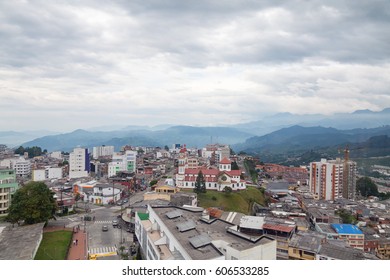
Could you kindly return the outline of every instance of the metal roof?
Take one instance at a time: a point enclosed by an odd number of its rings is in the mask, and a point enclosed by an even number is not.
[[[182,212],[180,210],[176,210],[176,209],[172,211],[166,213],[166,216],[170,219],[172,219],[182,216]]]
[[[331,224],[332,228],[339,234],[363,234],[363,233],[357,226],[349,224]]]
[[[296,226],[294,225],[290,226],[286,225],[282,225],[274,224],[265,223],[263,226],[263,229],[267,229],[279,231],[284,232],[290,232],[294,230]]]
[[[189,238],[189,241],[193,247],[197,249],[198,248],[205,246],[211,243],[212,239],[210,238],[208,234],[202,233],[204,234],[199,235]]]
[[[187,220],[186,222],[180,223],[176,225],[177,229],[181,232],[190,231],[188,230],[195,229],[196,225],[196,223],[192,220]]]

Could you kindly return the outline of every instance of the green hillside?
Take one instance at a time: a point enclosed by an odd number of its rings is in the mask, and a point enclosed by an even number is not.
[[[262,191],[254,187],[248,187],[247,190],[235,192],[233,192],[230,194],[226,194],[223,192],[213,191],[209,190],[205,193],[198,194],[198,205],[204,208],[213,207],[217,207],[225,211],[234,211],[246,214],[249,214],[253,202],[263,205],[265,205],[264,195],[263,195]]]

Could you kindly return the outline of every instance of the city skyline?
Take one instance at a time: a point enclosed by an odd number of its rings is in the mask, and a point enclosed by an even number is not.
[[[363,109],[379,111],[390,106],[389,83],[390,32],[388,28],[390,4],[385,1],[349,1],[342,3],[334,1],[271,1],[264,3],[245,1],[210,2],[154,1],[118,1],[114,2],[96,1],[49,3],[45,1],[10,1],[0,3],[1,62],[0,67],[0,130],[44,130],[64,131],[108,125],[142,125],[175,124],[204,126],[241,123],[259,120],[264,116],[284,112],[299,114],[322,114],[347,113]]]

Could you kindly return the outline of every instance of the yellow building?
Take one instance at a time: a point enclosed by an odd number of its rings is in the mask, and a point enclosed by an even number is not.
[[[179,192],[179,188],[172,186],[167,185],[163,185],[163,186],[157,186],[153,192],[148,192],[144,194],[144,200],[155,200],[160,199],[170,201],[171,199],[171,195],[176,193]]]
[[[390,258],[390,240],[386,239],[381,239],[380,241],[379,239],[377,250],[377,256],[382,259],[386,259],[389,260]]]
[[[315,260],[318,253],[321,247],[321,244],[326,241],[326,237],[321,235],[307,234],[303,233],[299,233],[294,235],[291,239],[289,243],[288,253],[289,255],[289,259],[300,260]]]

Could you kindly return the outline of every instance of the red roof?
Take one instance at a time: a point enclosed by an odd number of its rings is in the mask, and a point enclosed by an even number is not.
[[[185,175],[190,175],[190,174],[194,175],[198,175],[199,171],[202,171],[202,174],[205,175],[213,175],[217,176],[219,174],[219,170],[215,169],[199,168],[188,168],[186,169],[185,170]]]
[[[184,181],[193,182],[195,182],[197,177],[195,176],[185,176],[184,179]],[[217,177],[206,177],[204,178],[205,182],[217,182]]]
[[[231,160],[225,157],[226,158],[223,158],[220,162],[220,164],[231,164]]]
[[[241,174],[241,170],[233,170],[229,171],[226,171],[224,172],[231,176],[240,176]]]
[[[279,231],[286,232],[290,232],[294,230],[295,229],[295,225],[294,227],[281,225],[271,224],[266,223],[263,225],[263,229],[267,229]]]

